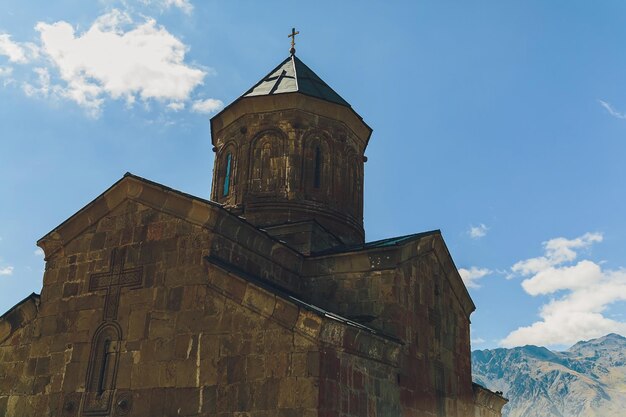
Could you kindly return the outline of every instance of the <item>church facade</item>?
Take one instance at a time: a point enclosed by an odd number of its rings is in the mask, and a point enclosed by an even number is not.
[[[60,416],[367,417],[408,416],[499,417],[506,399],[471,382],[469,318],[475,308],[438,230],[365,243],[363,224],[363,156],[372,131],[351,106],[293,54],[210,121],[215,164],[210,202],[129,174],[37,242],[45,253],[46,264],[41,295],[32,294],[0,317],[0,416]]]

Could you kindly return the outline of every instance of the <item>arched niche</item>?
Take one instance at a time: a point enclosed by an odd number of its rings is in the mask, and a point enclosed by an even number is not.
[[[92,342],[87,379],[85,388],[87,392],[100,396],[107,392],[115,389],[115,385],[120,353],[120,343],[122,335],[121,330],[118,324],[114,322],[105,322],[96,331],[93,337]]]
[[[333,166],[331,156],[331,150],[330,141],[323,132],[314,131],[305,136],[303,143],[303,155],[302,184],[307,197],[315,199],[316,197],[333,195]]]
[[[281,131],[274,129],[263,131],[256,135],[252,142],[250,160],[250,169],[249,184],[251,193],[264,194],[273,194],[283,186],[285,182],[285,167],[286,163],[285,146],[285,136]]]
[[[347,193],[345,200],[348,212],[357,217],[361,217],[361,204],[360,206],[363,191],[362,178],[363,180],[362,169],[362,165],[356,152],[352,149],[347,149],[344,161],[344,172],[346,180],[346,187]]]
[[[237,183],[239,158],[238,155],[238,148],[236,142],[230,141],[224,146],[217,156],[218,163],[216,165],[218,171],[216,177],[217,181],[216,185],[217,189],[216,196],[217,201],[223,201],[232,197]]]

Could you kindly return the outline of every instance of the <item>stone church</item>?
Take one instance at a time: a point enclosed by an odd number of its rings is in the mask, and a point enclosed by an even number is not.
[[[470,315],[475,308],[439,231],[430,231],[365,243],[363,216],[364,153],[372,131],[356,111],[292,52],[290,56],[211,120],[211,139],[215,156],[211,200],[195,197],[129,173],[37,242],[46,254],[41,295],[31,294],[0,317],[0,416],[81,416],[334,417],[499,417],[506,399],[471,382]]]

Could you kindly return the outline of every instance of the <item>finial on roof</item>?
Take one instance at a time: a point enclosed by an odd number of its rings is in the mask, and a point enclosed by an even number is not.
[[[292,28],[292,31],[290,35],[288,35],[289,38],[293,38],[291,40],[291,46],[290,53],[291,55],[295,55],[295,37],[298,33],[299,35],[299,31],[296,31],[295,28]]]

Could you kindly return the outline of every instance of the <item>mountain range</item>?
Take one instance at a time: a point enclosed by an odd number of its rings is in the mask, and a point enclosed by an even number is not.
[[[472,374],[475,382],[493,391],[502,391],[505,398],[510,400],[503,410],[503,417],[626,417],[626,338],[616,334],[609,334],[600,338],[579,342],[566,351],[560,352],[541,347],[530,345],[508,349],[478,350],[472,352]]]

